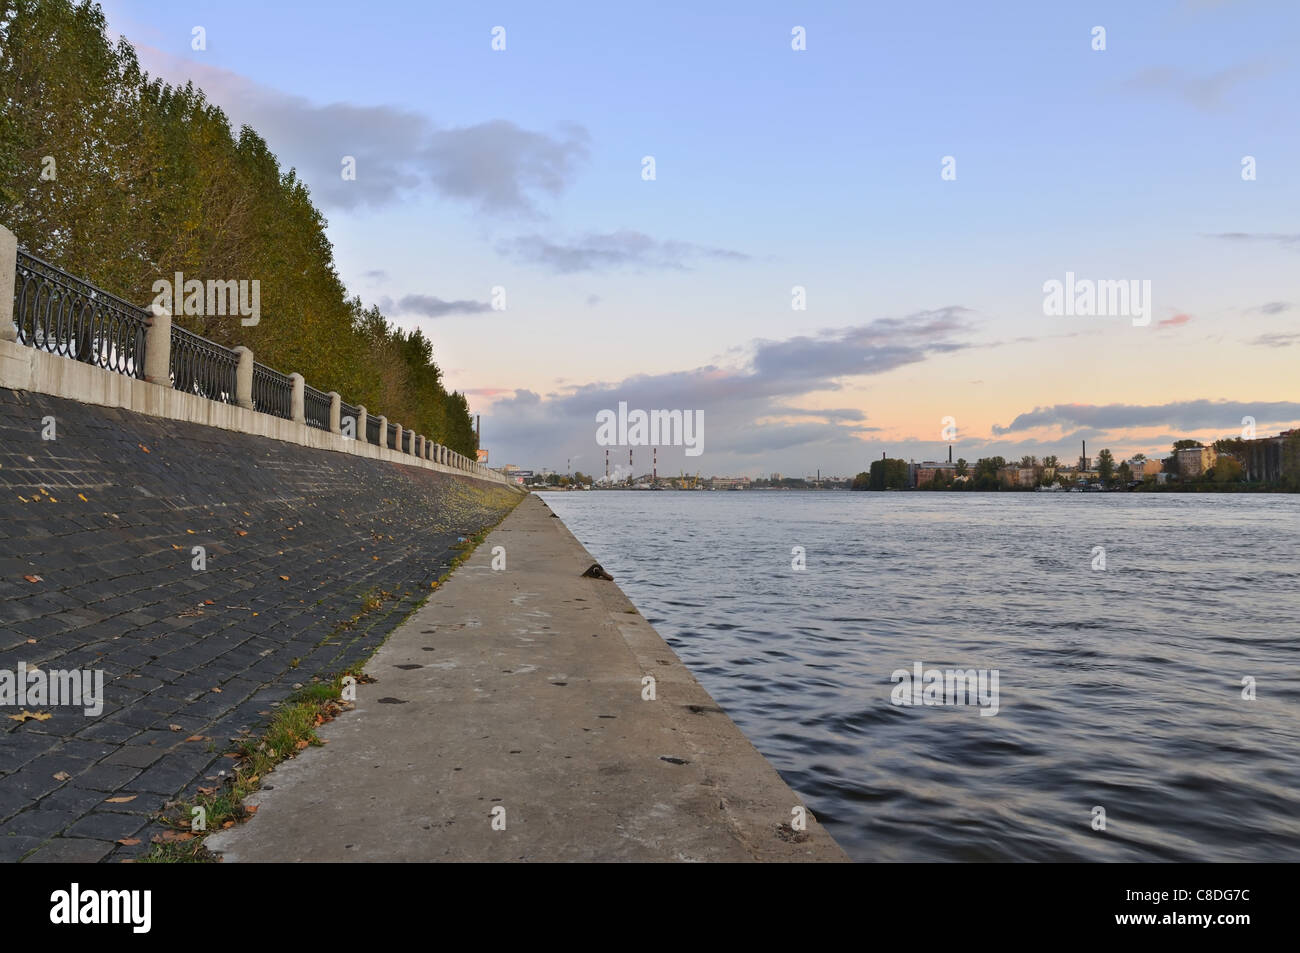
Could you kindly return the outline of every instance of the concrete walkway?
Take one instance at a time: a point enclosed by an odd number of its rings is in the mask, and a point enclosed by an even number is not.
[[[593,560],[540,498],[530,495],[386,643],[365,670],[379,680],[358,686],[357,707],[320,730],[328,743],[276,768],[263,791],[249,799],[259,812],[245,825],[215,834],[206,843],[228,861],[843,861],[848,858],[809,814],[806,833],[789,828],[799,800],[715,703],[614,583],[580,576]],[[656,700],[642,700],[645,675],[655,678]],[[494,548],[505,547],[505,571],[491,569]]]

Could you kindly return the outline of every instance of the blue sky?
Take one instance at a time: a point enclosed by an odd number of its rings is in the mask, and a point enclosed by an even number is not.
[[[1300,240],[1299,5],[1242,0],[1106,3],[710,4],[689,4],[167,3],[110,0],[108,22],[136,45],[146,68],[176,82],[190,77],[237,121],[249,121],[306,178],[326,215],[344,282],[404,325],[425,328],[451,384],[469,392],[494,464],[595,466],[595,410],[617,405],[705,410],[706,455],[687,461],[665,449],[661,469],[688,463],[709,473],[855,472],[882,452],[919,459],[941,454],[939,418],[956,417],[964,455],[1072,452],[1081,435],[1119,452],[1158,449],[1174,436],[1223,437],[1254,407],[1262,430],[1300,421],[1297,378]],[[1155,321],[1144,329],[1114,319],[1045,317],[1042,284],[1069,271],[1094,278],[1152,280]],[[1062,408],[1022,431],[1007,426],[1036,408]],[[357,182],[340,180],[341,156],[358,157]],[[494,287],[506,288],[506,311],[484,310]],[[807,288],[807,311],[791,310],[792,286]],[[1241,158],[1255,156],[1257,179],[1242,181]],[[807,50],[791,50],[793,26],[806,28]],[[506,28],[506,51],[491,50],[491,29]],[[955,157],[956,180],[940,179],[942,157]],[[657,180],[641,180],[644,155],[655,157]],[[191,49],[193,26],[206,29],[207,50]],[[1092,28],[1106,28],[1106,50],[1092,50]],[[458,314],[432,301],[469,303]]]

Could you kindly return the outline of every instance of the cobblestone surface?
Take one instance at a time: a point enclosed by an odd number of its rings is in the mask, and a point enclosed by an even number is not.
[[[336,673],[369,654],[428,593],[431,582],[447,568],[459,538],[498,521],[517,499],[513,491],[450,475],[0,388],[0,861],[117,861],[148,850],[154,811],[218,776],[237,731],[263,727],[273,707],[314,675]],[[106,699],[98,716],[69,705],[17,705],[2,696],[6,672],[12,686],[20,663],[46,671],[102,670]],[[194,547],[203,547],[207,568],[196,569]],[[381,608],[362,613],[363,603],[378,595]],[[43,717],[17,721],[24,708]]]

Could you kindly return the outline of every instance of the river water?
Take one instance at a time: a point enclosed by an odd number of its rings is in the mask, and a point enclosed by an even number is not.
[[[1161,861],[1300,860],[1300,497],[1277,495],[593,491],[544,494],[546,500],[851,856],[862,861]],[[997,714],[982,716],[980,704],[894,704],[895,671],[916,667],[997,672]],[[792,569],[793,547],[803,547],[806,570]]]

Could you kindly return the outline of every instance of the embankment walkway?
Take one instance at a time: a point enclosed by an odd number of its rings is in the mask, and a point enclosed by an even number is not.
[[[805,832],[790,827],[800,800],[720,709],[614,583],[581,576],[593,560],[540,498],[530,495],[387,642],[365,668],[378,681],[357,686],[357,708],[320,729],[326,744],[276,768],[266,788],[247,801],[260,807],[248,824],[210,836],[206,845],[231,861],[841,861],[847,857],[809,814]],[[645,676],[654,678],[654,699],[647,700]]]

